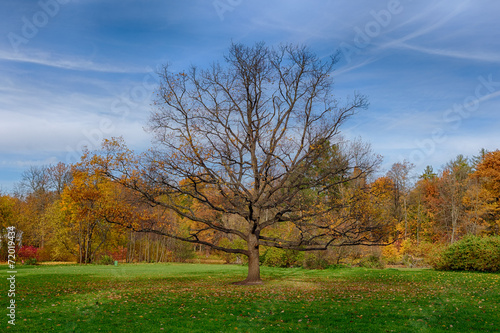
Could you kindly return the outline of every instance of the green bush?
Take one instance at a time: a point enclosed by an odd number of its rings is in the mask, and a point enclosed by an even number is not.
[[[311,252],[313,253],[306,253],[304,256],[303,264],[303,268],[310,269],[325,269],[329,267],[330,266],[327,260],[324,257],[326,256],[322,253],[317,253]]]
[[[112,265],[114,264],[114,260],[111,256],[107,255],[102,255],[98,262],[101,265]]]
[[[302,251],[289,250],[281,249],[272,247],[268,248],[260,259],[263,265],[267,266],[276,267],[290,267],[301,266],[304,255]]]
[[[360,261],[359,266],[362,267],[368,268],[383,269],[385,266],[380,257],[375,255],[370,255],[366,257],[365,257]]]
[[[500,271],[500,236],[481,237],[475,236],[467,236],[457,242],[452,244],[442,252],[441,257],[434,265],[434,268],[442,270],[461,270],[470,271],[493,272]]]
[[[27,258],[29,259],[25,259],[23,262],[24,265],[37,265],[37,259],[35,258]]]

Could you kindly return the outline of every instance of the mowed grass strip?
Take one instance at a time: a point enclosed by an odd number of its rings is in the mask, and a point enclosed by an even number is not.
[[[175,264],[120,264],[119,266],[73,265],[47,266],[19,266],[16,278],[16,326],[8,325],[5,314],[1,330],[23,332],[259,332],[304,331],[331,332],[500,332],[500,274],[452,272],[440,272],[429,270],[413,270],[345,268],[321,270],[287,269],[262,267],[262,276],[266,283],[260,286],[237,286],[230,283],[246,278],[246,267],[229,265]],[[7,306],[7,279],[2,278],[2,303]],[[0,266],[5,276],[8,267]]]

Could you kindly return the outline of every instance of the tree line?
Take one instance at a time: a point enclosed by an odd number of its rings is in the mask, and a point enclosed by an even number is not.
[[[1,194],[0,199],[0,224],[3,235],[8,226],[16,226],[22,245],[37,248],[43,260],[77,261],[81,263],[95,262],[104,253],[118,260],[133,261],[181,261],[192,257],[194,248],[204,254],[211,253],[209,246],[196,247],[155,233],[148,233],[126,229],[129,225],[146,223],[151,214],[156,214],[163,220],[166,230],[176,228],[182,233],[187,221],[171,211],[159,211],[149,207],[141,207],[141,216],[137,216],[137,207],[143,204],[134,194],[89,169],[85,170],[81,164],[69,165],[60,163],[53,166],[34,166],[27,169],[13,194]],[[357,184],[343,189],[340,200],[356,200],[355,204],[365,219],[382,220],[386,228],[380,241],[390,243],[395,241],[398,246],[405,240],[417,244],[451,244],[467,235],[500,235],[500,150],[489,152],[482,150],[479,155],[469,158],[460,155],[435,172],[429,165],[415,178],[412,174],[413,166],[406,161],[395,163],[385,175],[372,179],[360,178]],[[205,218],[216,219],[216,213],[206,210],[185,198],[183,204],[191,205],[193,212]],[[230,236],[211,240],[216,244],[237,247],[238,239]],[[273,232],[277,237],[290,238],[287,228],[276,228]],[[2,241],[2,259],[6,260],[6,242]],[[107,222],[112,217],[116,221],[124,221],[120,225]],[[226,216],[228,223],[236,223],[232,217]],[[331,245],[343,245],[340,236],[337,243]],[[189,181],[185,180],[184,185],[189,186]],[[322,218],[333,218],[327,214]],[[205,195],[211,195],[208,189]]]

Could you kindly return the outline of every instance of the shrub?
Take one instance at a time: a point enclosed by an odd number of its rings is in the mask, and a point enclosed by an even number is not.
[[[114,260],[111,256],[107,255],[104,255],[99,259],[98,264],[103,265],[112,265],[114,264]]]
[[[438,243],[432,243],[424,241],[418,243],[414,240],[406,239],[400,242],[399,247],[395,244],[382,247],[382,256],[386,263],[390,265],[396,265],[403,264],[409,267],[426,267],[433,266],[438,259],[443,248],[443,245]]]
[[[52,251],[52,250],[50,246],[44,246],[46,247],[39,248],[37,252],[37,256],[39,261],[41,262],[46,261],[51,261],[52,259],[52,255],[51,257]]]
[[[17,255],[24,263],[29,262],[27,261],[32,262],[29,264],[36,264],[39,258],[38,257],[38,248],[31,246],[22,246],[18,251]]]
[[[371,268],[379,269],[383,269],[385,266],[380,257],[375,255],[369,255],[369,256],[362,258],[362,259],[359,264],[360,267]]]
[[[27,258],[29,259],[24,259],[23,262],[24,265],[36,265],[37,263],[37,259],[35,258]]]
[[[392,265],[396,264],[400,264],[402,261],[402,257],[399,252],[395,244],[389,244],[391,245],[384,246],[382,249],[382,254],[383,258],[387,261],[388,264],[392,264]]]
[[[310,269],[325,269],[329,267],[330,266],[328,262],[324,257],[324,253],[317,253],[311,252],[313,253],[306,253],[304,256],[303,264],[303,268]]]
[[[413,254],[413,250],[414,250],[416,245],[415,242],[408,238],[404,239],[403,239],[400,244],[400,248],[399,250],[401,255],[408,254]]]
[[[441,260],[443,251],[446,247],[446,245],[439,243],[432,244],[430,243],[424,243],[421,247],[420,246],[421,250],[425,252],[424,258],[424,262],[427,267],[430,267],[428,266],[435,268],[437,264],[438,265]]]
[[[452,244],[442,252],[440,259],[434,263],[434,268],[444,270],[461,270],[470,271],[493,272],[500,271],[500,236],[481,237],[475,236],[467,236],[457,242]]]
[[[266,250],[264,254],[260,259],[263,265],[274,267],[289,267],[300,266],[303,259],[304,255],[301,251],[287,250],[271,247]]]

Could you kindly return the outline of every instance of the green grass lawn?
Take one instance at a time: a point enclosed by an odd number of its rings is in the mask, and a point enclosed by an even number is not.
[[[8,316],[2,315],[1,332],[198,332],[279,332],[283,331],[352,332],[500,332],[500,274],[493,274],[413,270],[345,268],[324,270],[284,269],[262,267],[262,276],[266,283],[260,286],[237,286],[230,283],[245,279],[246,267],[226,265],[180,264],[121,264],[117,267],[89,265],[29,266],[18,266],[16,278],[16,326],[8,325]],[[5,314],[8,300],[7,267],[2,265],[1,304]]]

